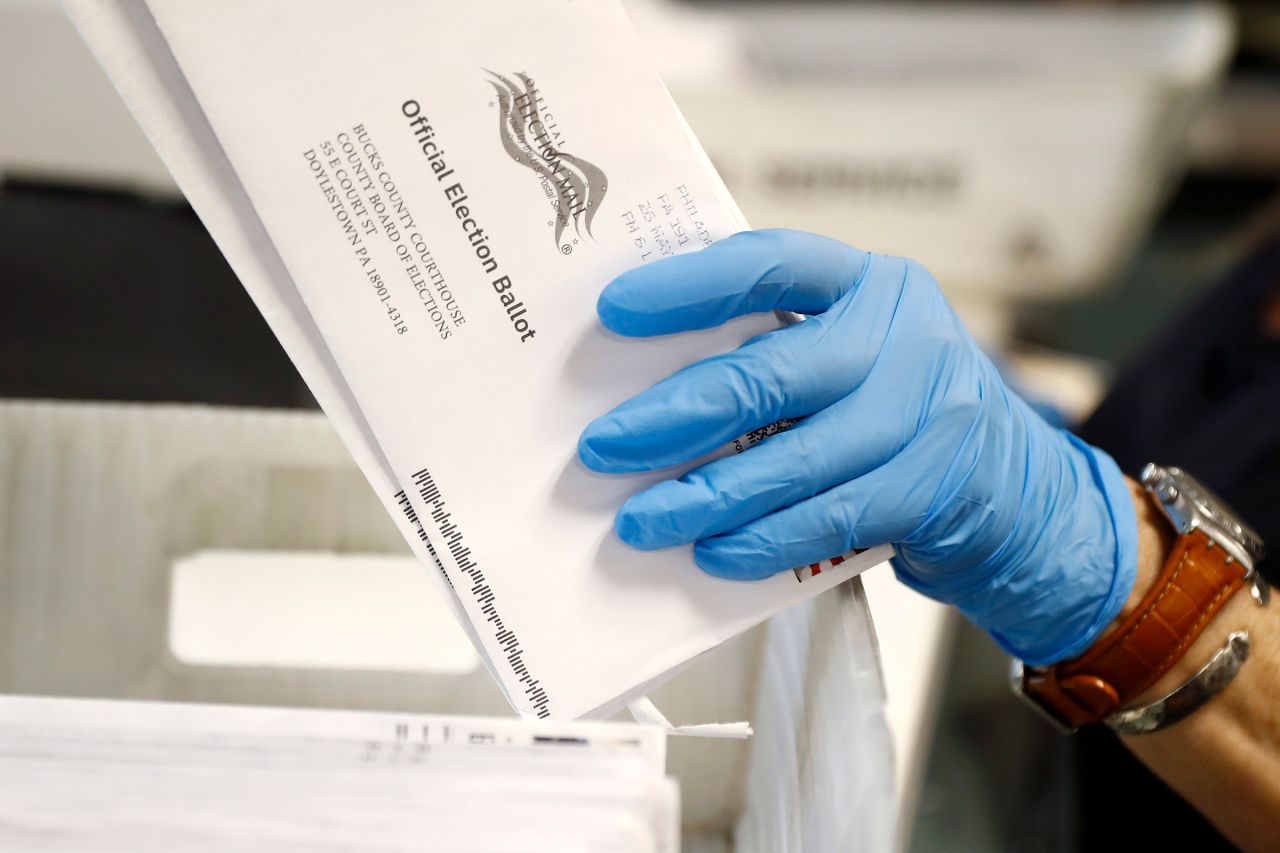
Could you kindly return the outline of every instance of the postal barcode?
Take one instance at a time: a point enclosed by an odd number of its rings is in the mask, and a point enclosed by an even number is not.
[[[538,680],[528,670],[520,642],[514,631],[506,625],[499,612],[495,594],[487,582],[483,571],[475,561],[460,528],[452,519],[440,490],[428,470],[424,468],[414,474],[412,480],[435,528],[440,534],[459,569],[471,582],[470,592],[492,630],[496,640],[539,718],[550,717],[550,699]]]
[[[395,495],[395,500],[414,529],[419,539],[423,542],[438,570],[448,585],[453,588],[452,581],[439,558],[405,492],[402,490]]]

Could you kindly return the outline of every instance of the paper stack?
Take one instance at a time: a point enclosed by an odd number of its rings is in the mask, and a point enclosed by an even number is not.
[[[663,774],[665,735],[660,729],[637,725],[589,723],[524,723],[514,720],[13,697],[0,697],[0,849],[56,851],[225,850],[306,850],[591,851],[658,853],[679,849],[679,814],[676,784]]]
[[[749,585],[713,579],[696,569],[688,548],[646,554],[626,548],[612,534],[612,514],[628,494],[672,473],[617,478],[589,473],[575,458],[576,437],[589,420],[675,370],[777,326],[773,316],[745,318],[720,329],[656,340],[620,339],[602,330],[594,315],[595,297],[611,277],[642,262],[702,247],[746,225],[668,96],[617,3],[558,0],[344,3],[328,0],[201,2],[158,0],[69,0],[71,16],[283,344],[517,711],[529,718],[600,717],[636,699],[697,656],[784,608],[843,582],[889,555],[887,548]]]

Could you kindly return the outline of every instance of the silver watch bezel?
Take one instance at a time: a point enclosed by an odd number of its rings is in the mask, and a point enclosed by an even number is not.
[[[1202,530],[1214,544],[1222,547],[1229,555],[1228,560],[1239,562],[1245,570],[1245,579],[1251,586],[1251,593],[1258,604],[1265,604],[1269,597],[1269,586],[1256,570],[1265,555],[1265,547],[1259,535],[1208,488],[1182,469],[1175,466],[1163,466],[1149,462],[1141,472],[1140,481],[1145,490],[1149,493],[1178,533],[1186,535],[1197,529]]]
[[[1143,486],[1155,499],[1179,533],[1188,534],[1197,528],[1203,530],[1210,538],[1223,547],[1248,570],[1253,570],[1266,554],[1259,536],[1222,501],[1200,482],[1180,468],[1149,463],[1141,473],[1140,479]]]

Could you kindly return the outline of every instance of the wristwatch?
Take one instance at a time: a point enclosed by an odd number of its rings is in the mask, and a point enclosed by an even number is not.
[[[1140,708],[1127,707],[1173,667],[1231,597],[1246,585],[1260,607],[1269,601],[1269,586],[1256,569],[1265,554],[1261,539],[1214,494],[1181,469],[1150,464],[1141,473],[1142,486],[1178,534],[1157,581],[1125,621],[1076,658],[1045,667],[1033,667],[1014,661],[1013,689],[1061,731],[1070,732],[1085,724],[1104,723],[1123,733],[1153,732],[1190,714],[1227,686],[1249,654],[1248,632],[1235,631],[1202,670],[1168,695]]]

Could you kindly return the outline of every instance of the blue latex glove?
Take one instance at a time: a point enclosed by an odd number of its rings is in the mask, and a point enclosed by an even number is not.
[[[619,510],[615,528],[624,542],[647,550],[694,542],[694,557],[705,572],[726,578],[754,579],[860,548],[893,543],[897,576],[924,594],[955,605],[1010,652],[1035,665],[1053,662],[1083,652],[1118,613],[1134,582],[1138,550],[1135,512],[1121,472],[1109,456],[1045,422],[1005,385],[996,369],[969,337],[928,272],[914,261],[862,252],[833,240],[801,232],[774,230],[737,234],[699,252],[668,258],[621,275],[606,287],[597,306],[603,325],[624,336],[652,336],[713,327],[742,314],[784,309],[810,315],[804,322],[754,338],[732,352],[691,365],[591,423],[581,437],[578,455],[589,468],[604,472],[634,472],[687,463],[744,433],[783,418],[804,418],[797,426],[737,455],[717,459],[635,495]]]

